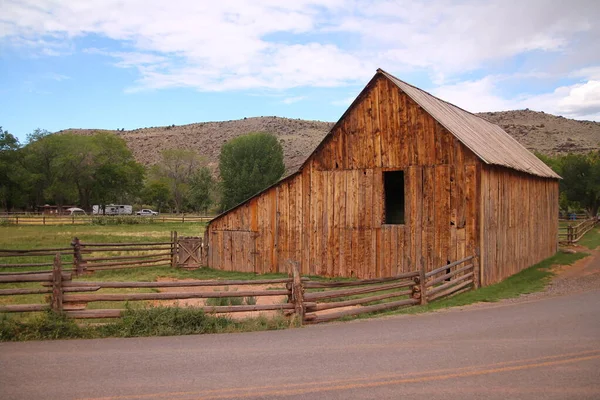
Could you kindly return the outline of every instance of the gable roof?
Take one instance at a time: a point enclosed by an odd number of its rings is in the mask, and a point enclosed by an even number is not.
[[[554,171],[500,127],[484,119],[436,97],[397,78],[379,68],[377,72],[385,76],[421,107],[483,161],[487,164],[502,166],[545,178],[561,178]]]
[[[278,181],[247,199],[214,217],[209,223],[237,208],[263,193],[300,173],[304,167],[333,133],[339,124],[371,86],[379,75],[383,75],[399,88],[484,162],[490,165],[497,165],[545,178],[562,179],[554,171],[500,127],[459,107],[438,98],[427,92],[409,84],[378,68],[377,72],[332,128],[323,138],[318,145],[299,166],[289,171]]]

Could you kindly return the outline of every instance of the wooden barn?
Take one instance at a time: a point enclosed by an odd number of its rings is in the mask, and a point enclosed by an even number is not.
[[[470,255],[477,256],[480,284],[485,285],[497,282],[554,254],[557,250],[558,224],[558,175],[498,126],[398,79],[379,69],[369,83],[301,167],[272,186],[212,220],[207,227],[205,241],[208,245],[207,262],[211,268],[261,273],[287,272],[289,260],[299,262],[302,274],[365,278],[390,276],[422,268],[429,271]]]

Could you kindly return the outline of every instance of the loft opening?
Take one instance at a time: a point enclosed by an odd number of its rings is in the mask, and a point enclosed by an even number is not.
[[[385,209],[384,224],[405,224],[405,198],[404,175],[404,171],[385,171],[383,173],[385,204]]]

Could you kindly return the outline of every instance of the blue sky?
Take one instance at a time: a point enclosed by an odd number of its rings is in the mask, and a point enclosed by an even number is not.
[[[0,0],[0,126],[22,139],[37,127],[53,131],[70,128],[126,129],[267,115],[331,121],[337,120],[379,67],[472,112],[529,108],[574,118],[600,120],[600,23],[600,8],[595,1],[554,2],[547,0],[513,1],[443,1],[296,0],[290,3],[277,0],[242,1],[146,0]]]

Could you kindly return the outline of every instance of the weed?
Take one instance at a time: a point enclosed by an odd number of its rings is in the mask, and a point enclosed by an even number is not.
[[[207,306],[235,306],[242,305],[244,300],[242,297],[221,297],[217,298],[209,298],[205,301]],[[229,291],[229,287],[227,285],[222,291]],[[220,291],[218,288],[213,291]],[[233,290],[233,291],[237,291],[237,288]]]
[[[0,341],[46,340],[51,339],[82,338],[88,337],[89,335],[87,330],[78,326],[73,319],[69,319],[65,314],[51,311],[47,311],[26,321],[22,321],[6,314],[0,316]]]
[[[247,296],[249,297],[245,297],[244,300],[247,305],[256,305],[257,303],[257,298],[254,296]]]

